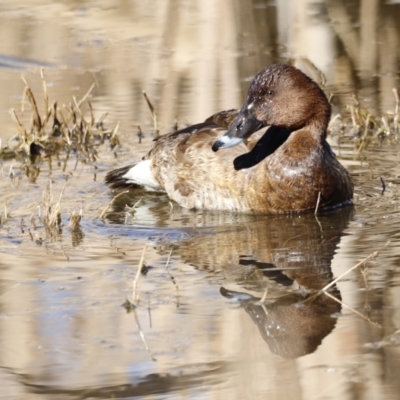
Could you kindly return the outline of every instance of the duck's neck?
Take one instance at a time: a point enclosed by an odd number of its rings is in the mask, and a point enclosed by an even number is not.
[[[247,168],[251,168],[273,153],[287,140],[290,135],[292,131],[288,129],[280,127],[275,126],[271,126],[258,141],[251,151],[235,158],[234,162],[234,166],[235,170],[239,170]]]
[[[325,142],[326,141],[327,133],[327,124],[323,123],[320,121],[314,121],[316,122],[311,122],[301,130],[303,131],[307,131],[314,138],[316,142],[321,143]]]
[[[321,142],[325,141],[327,134],[327,128],[330,120],[331,114],[331,106],[322,90],[320,89],[324,97],[324,101],[320,101],[315,108],[311,119],[310,117],[307,122],[307,126],[303,128],[309,130],[312,135],[319,141]]]

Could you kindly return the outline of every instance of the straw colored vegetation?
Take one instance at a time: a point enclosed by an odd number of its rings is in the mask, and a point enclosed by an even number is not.
[[[54,197],[52,187],[51,181],[49,181],[42,193],[42,200],[30,217],[28,232],[32,241],[35,241],[38,245],[42,244],[44,240],[48,240],[52,241],[57,240],[62,233],[63,226],[61,208],[62,200],[66,186],[64,186],[58,196]],[[83,216],[82,209],[78,212],[74,211],[70,214],[68,226],[69,230],[73,232],[79,229],[81,220]],[[24,231],[25,222],[22,219],[21,224],[21,230]]]
[[[44,114],[40,115],[37,98],[24,78],[23,81],[25,85],[20,112],[18,113],[13,109],[10,113],[17,126],[17,133],[0,148],[0,159],[5,159],[41,156],[48,156],[62,151],[74,153],[89,160],[94,159],[96,154],[95,147],[107,141],[113,146],[118,145],[118,124],[112,129],[106,129],[103,122],[108,114],[103,114],[99,119],[95,118],[91,104],[88,99],[93,88],[94,83],[79,102],[74,96],[69,105],[58,106],[57,100],[50,103],[42,70],[41,75],[43,90]],[[26,103],[30,106],[31,114],[31,125],[27,128],[23,123]],[[89,110],[88,115],[84,115],[83,108]]]
[[[355,139],[355,150],[359,154],[366,150],[370,144],[380,144],[397,142],[399,138],[399,97],[397,89],[393,88],[393,92],[396,102],[395,109],[391,112],[385,113],[378,117],[373,115],[365,108],[361,106],[359,101],[354,94],[354,105],[347,105],[347,110],[342,114],[338,114],[333,117],[328,128],[330,134],[335,135],[339,135],[339,137],[351,137]]]
[[[107,114],[103,114],[98,120],[95,116],[89,98],[94,86],[93,84],[79,101],[73,96],[70,104],[59,107],[57,101],[50,102],[44,77],[42,70],[41,77],[43,92],[41,97],[34,94],[27,82],[23,77],[24,86],[20,112],[13,109],[9,112],[16,124],[17,132],[6,143],[0,144],[0,160],[16,159],[20,161],[28,175],[37,174],[35,165],[38,159],[62,153],[66,155],[72,154],[88,162],[96,160],[96,147],[107,142],[113,148],[119,145],[118,132],[118,124],[112,129],[106,129],[104,122]],[[65,188],[64,186],[56,201],[53,197],[51,182],[49,182],[43,192],[41,201],[30,218],[28,230],[31,239],[40,245],[45,240],[56,240],[62,232],[61,203]],[[83,216],[81,211],[70,214],[68,227],[70,231],[78,231]],[[8,204],[6,203],[0,215],[0,227],[9,219]],[[24,125],[26,111],[27,106],[31,115],[29,123]],[[23,231],[27,221],[21,220],[21,230]],[[10,182],[13,186],[11,173],[9,173]],[[45,110],[41,115],[39,109]],[[39,107],[39,101],[44,104]]]

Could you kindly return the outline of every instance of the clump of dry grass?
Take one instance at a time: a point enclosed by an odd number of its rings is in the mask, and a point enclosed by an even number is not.
[[[65,191],[66,186],[65,184],[60,193],[55,199],[52,192],[51,180],[46,186],[42,194],[42,202],[36,208],[30,219],[30,225],[28,231],[32,240],[39,244],[43,243],[42,236],[51,241],[57,240],[62,233],[63,224],[62,219],[62,212],[61,205],[63,196]],[[83,217],[83,213],[81,209],[78,213],[74,211],[70,214],[68,228],[73,232],[79,230],[81,221]],[[40,234],[40,228],[44,228],[44,235]],[[23,232],[23,221],[21,221],[21,229]]]
[[[65,185],[60,194],[57,202],[54,202],[54,200],[51,189],[51,182],[49,182],[42,194],[42,209],[43,211],[42,216],[42,220],[48,236],[52,237],[56,236],[55,232],[59,233],[62,224],[61,215],[61,200],[65,189]]]
[[[355,139],[355,150],[360,153],[367,149],[369,145],[378,143],[379,144],[386,142],[397,142],[399,137],[399,97],[397,89],[393,89],[393,91],[396,103],[394,111],[385,113],[378,117],[373,116],[367,109],[362,107],[354,94],[354,104],[347,107],[349,112],[347,115],[337,114],[331,121],[328,130],[330,134],[337,135],[341,137],[345,136],[349,136]]]
[[[73,96],[71,103],[60,108],[55,100],[50,104],[45,79],[41,70],[41,76],[43,88],[44,114],[40,115],[37,99],[27,82],[23,79],[25,85],[20,113],[17,113],[14,109],[10,111],[11,116],[16,123],[18,131],[5,145],[0,148],[0,159],[7,159],[25,156],[51,155],[59,151],[74,152],[79,155],[94,158],[96,153],[93,147],[102,144],[107,140],[114,147],[119,144],[118,135],[118,123],[113,130],[105,128],[104,123],[107,113],[96,119],[94,115],[92,106],[88,98],[94,87],[94,83],[79,101]],[[32,115],[30,127],[25,127],[22,122],[26,100],[30,106]],[[90,112],[90,116],[85,116],[81,109],[84,104],[88,106]]]
[[[79,229],[80,227],[80,223],[82,219],[83,215],[82,208],[79,213],[77,213],[74,211],[71,213],[69,222],[68,226],[71,231],[75,231]]]

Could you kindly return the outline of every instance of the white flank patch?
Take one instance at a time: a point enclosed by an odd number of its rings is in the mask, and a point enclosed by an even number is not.
[[[220,148],[227,148],[232,147],[242,142],[243,140],[242,138],[230,137],[223,135],[225,136],[221,136],[218,140],[219,143],[222,143],[222,147],[221,145]]]
[[[134,183],[144,187],[147,191],[158,191],[162,190],[159,184],[155,178],[151,169],[151,160],[143,160],[131,168],[126,174],[121,177],[125,179],[130,183]]]

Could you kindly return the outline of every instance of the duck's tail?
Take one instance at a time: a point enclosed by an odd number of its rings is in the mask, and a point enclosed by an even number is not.
[[[137,184],[132,182],[131,182],[124,177],[128,172],[130,169],[134,167],[134,163],[133,165],[129,165],[121,168],[115,169],[107,173],[105,177],[105,183],[112,189],[122,189],[130,187],[133,188],[137,188],[141,186]]]
[[[127,166],[110,171],[105,178],[105,182],[111,189],[136,188],[143,188],[149,191],[164,191],[155,178],[151,169],[151,160],[143,160],[136,164],[132,164]]]

